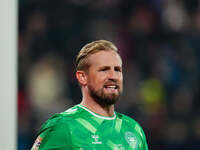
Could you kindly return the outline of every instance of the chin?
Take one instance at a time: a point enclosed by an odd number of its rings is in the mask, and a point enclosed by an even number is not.
[[[120,91],[116,92],[110,93],[105,92],[103,89],[97,90],[93,90],[95,89],[90,87],[89,89],[91,97],[100,105],[103,107],[105,107],[110,106],[114,104],[118,101],[121,94],[121,92]]]
[[[118,101],[120,96],[115,94],[111,94],[113,95],[109,95],[105,96],[104,94],[104,96],[100,98],[100,97],[97,99],[98,103],[102,105],[103,106],[109,106],[114,104]]]

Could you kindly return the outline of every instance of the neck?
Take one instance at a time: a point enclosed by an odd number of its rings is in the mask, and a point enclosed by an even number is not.
[[[83,98],[82,102],[80,104],[86,107],[90,110],[98,114],[103,116],[110,117],[114,115],[114,105],[110,105],[110,106],[103,107],[100,105],[95,101],[91,98]]]

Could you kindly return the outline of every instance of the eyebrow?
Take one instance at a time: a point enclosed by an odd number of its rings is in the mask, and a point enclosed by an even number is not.
[[[116,66],[113,68],[122,70],[122,66]]]
[[[100,70],[105,69],[109,69],[111,67],[109,66],[102,66],[98,69]]]
[[[98,69],[105,69],[112,68],[110,66],[102,66]],[[122,69],[122,66],[114,66],[114,69],[118,68],[116,69]]]

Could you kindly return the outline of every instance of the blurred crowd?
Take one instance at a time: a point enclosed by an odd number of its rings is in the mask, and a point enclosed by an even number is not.
[[[81,92],[74,76],[74,61],[77,54],[83,45],[94,40],[103,39],[111,41],[116,44],[123,59],[124,87],[124,93],[116,106],[116,111],[129,115],[141,124],[145,131],[150,150],[195,150],[199,148],[200,144],[200,113],[199,109],[200,103],[200,7],[200,0],[91,0],[61,0],[57,1],[53,0],[19,0],[18,53],[18,150],[27,150],[31,148],[41,124],[54,114],[65,110],[81,101]]]

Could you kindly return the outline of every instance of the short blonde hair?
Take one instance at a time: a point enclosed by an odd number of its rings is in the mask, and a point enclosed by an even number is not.
[[[114,51],[119,54],[117,47],[111,42],[110,41],[102,40],[98,40],[87,44],[81,49],[76,58],[76,70],[86,70],[88,69],[90,65],[87,60],[88,56],[89,56],[100,51]]]

